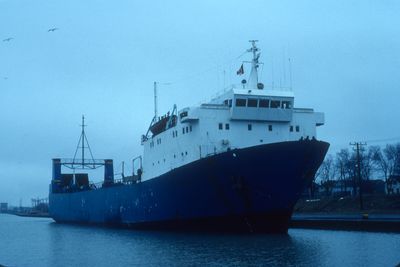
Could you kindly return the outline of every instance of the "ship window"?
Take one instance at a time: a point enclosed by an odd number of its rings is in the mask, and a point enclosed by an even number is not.
[[[248,124],[248,131],[251,131],[252,129],[252,124]]]
[[[290,126],[290,132],[293,132],[293,126]]]
[[[242,99],[238,98],[237,100],[236,98],[236,106],[238,106],[242,107],[246,106],[246,99]]]
[[[300,127],[298,126],[296,126],[296,132],[299,132],[300,131]]]
[[[257,99],[248,99],[247,104],[248,107],[257,107],[257,101],[258,103]]]
[[[190,132],[192,132],[192,125],[189,126]]]
[[[259,107],[264,108],[268,108],[269,106],[269,100],[267,99],[260,99],[259,102]]]
[[[187,125],[186,129],[186,133],[190,132],[189,131],[189,127]]]
[[[222,130],[223,128],[223,124],[221,123],[219,123],[219,130]]]
[[[232,99],[229,99],[228,104],[229,107],[232,107]]]
[[[224,99],[224,105],[228,105],[229,102],[227,98],[225,101]]]
[[[172,135],[174,138],[175,136],[175,132],[173,130]]]
[[[229,123],[226,123],[225,125],[225,129],[228,130],[230,129],[230,127]]]
[[[182,128],[182,134],[186,133],[185,132],[185,128]]]
[[[282,101],[282,108],[286,109],[290,109],[291,107],[291,102],[289,101]]]
[[[268,125],[268,130],[271,131],[273,130],[272,125]]]
[[[187,155],[188,154],[186,150],[185,155]]]
[[[176,155],[174,153],[174,158],[176,158]]]
[[[271,103],[271,108],[279,108],[280,106],[280,101],[276,100],[272,100]]]
[[[187,116],[188,116],[188,112],[186,111],[180,113],[180,117],[181,119]]]

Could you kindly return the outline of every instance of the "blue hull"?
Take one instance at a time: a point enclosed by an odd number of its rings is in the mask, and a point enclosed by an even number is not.
[[[173,170],[156,178],[132,185],[118,184],[93,190],[68,193],[49,193],[50,216],[57,222],[63,222],[129,226],[139,228],[150,228],[182,230],[187,229],[194,229],[261,232],[286,232],[293,208],[305,187],[311,181],[324,158],[329,146],[326,142],[304,140],[269,144],[242,149],[233,150],[205,158]]]

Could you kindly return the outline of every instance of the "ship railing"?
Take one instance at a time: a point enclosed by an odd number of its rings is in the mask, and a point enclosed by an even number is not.
[[[74,169],[75,168],[82,168],[95,169],[105,165],[105,161],[100,159],[61,159],[61,161],[60,163],[64,166],[68,168]]]
[[[127,185],[136,184],[138,181],[138,179],[134,179],[137,177],[131,176],[127,176],[119,179],[114,179],[114,181],[111,185],[107,185],[110,186]],[[90,189],[95,190],[104,187],[104,181],[100,181],[100,182],[93,183],[95,182],[90,182],[89,187]]]

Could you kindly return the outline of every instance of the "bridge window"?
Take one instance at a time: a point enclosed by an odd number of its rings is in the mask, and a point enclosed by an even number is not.
[[[252,124],[248,124],[248,131],[251,131],[252,129]]]
[[[246,99],[242,99],[238,98],[237,100],[236,98],[236,106],[243,107],[247,106],[246,105]]]
[[[185,128],[183,126],[182,130],[182,134],[185,134]]]
[[[248,99],[247,104],[248,107],[257,107],[257,101],[258,103],[257,99]]]
[[[293,126],[290,126],[290,132],[293,132]]]
[[[228,106],[231,107],[232,107],[232,99],[229,99]]]
[[[190,132],[189,131],[189,127],[187,126],[186,126],[186,133]]]
[[[223,130],[223,124],[221,123],[220,122],[218,128],[219,126],[219,130]]]
[[[269,100],[267,99],[260,99],[259,102],[259,107],[264,108],[268,108],[269,106]]]
[[[226,123],[225,126],[225,130],[229,130],[230,128],[230,127],[229,123]]]
[[[189,128],[190,132],[192,132],[192,125],[190,125]]]
[[[300,131],[300,127],[298,126],[296,126],[296,132],[299,132]]]
[[[268,125],[268,131],[272,131],[273,129],[272,125]]]
[[[280,101],[276,100],[272,100],[271,103],[271,108],[279,108],[280,106]]]
[[[291,107],[291,102],[289,101],[282,101],[282,108],[286,109],[290,109]]]

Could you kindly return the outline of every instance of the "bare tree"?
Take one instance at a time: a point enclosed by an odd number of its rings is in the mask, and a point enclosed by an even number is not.
[[[396,143],[398,144],[389,144],[385,146],[384,152],[388,165],[388,171],[389,177],[387,180],[387,186],[388,192],[392,192],[392,179],[390,179],[390,176],[399,175],[400,173],[400,143]]]
[[[334,164],[334,160],[332,155],[328,155],[325,159],[323,163],[322,163],[318,172],[319,177],[321,181],[321,185],[322,185],[326,194],[329,195],[333,192],[332,191],[334,184],[334,179],[336,170]]]
[[[386,188],[387,192],[389,192],[388,182],[389,170],[389,164],[387,159],[385,155],[379,146],[378,146],[371,147],[371,149],[373,154],[372,157],[373,161],[377,167],[377,171],[381,172],[382,173],[385,180]]]
[[[341,151],[336,154],[335,164],[336,170],[338,174],[338,179],[340,183],[341,188],[341,192],[346,192],[347,190],[347,181],[351,176],[351,157],[350,153],[348,149],[341,149]]]
[[[400,175],[400,143],[396,144],[387,144],[383,151],[382,151],[380,147],[375,147],[371,150],[373,150],[373,160],[376,165],[378,170],[383,174],[385,180],[386,188],[386,192],[392,192],[392,187],[391,180],[389,179],[391,175]]]
[[[367,149],[362,149],[360,154],[361,160],[361,173],[362,179],[366,180],[370,180],[371,176],[374,171],[375,167],[375,163],[373,159],[375,151],[376,151],[376,147],[372,146],[371,146]]]

